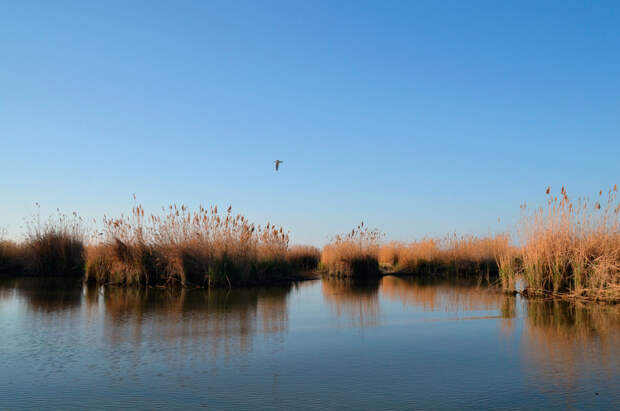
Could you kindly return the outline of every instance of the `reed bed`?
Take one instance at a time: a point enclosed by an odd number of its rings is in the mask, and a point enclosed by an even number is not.
[[[561,189],[559,196],[553,196],[549,187],[545,192],[549,196],[546,207],[539,207],[531,212],[523,205],[519,231],[522,246],[518,252],[499,261],[500,269],[510,282],[514,283],[517,276],[522,275],[526,286],[525,295],[551,295],[609,301],[620,299],[620,226],[619,221],[620,205],[617,199],[617,184],[604,197],[602,189],[598,194],[598,198],[594,201],[580,197],[575,203],[570,199],[565,188]]]
[[[321,256],[321,252],[318,248],[311,246],[297,245],[289,248],[286,255],[286,259],[292,269],[307,271],[317,269],[319,265]]]
[[[0,273],[20,273],[23,269],[23,252],[20,246],[16,243],[12,241],[6,240],[0,240]]]
[[[378,261],[379,243],[382,233],[376,229],[370,229],[364,226],[363,222],[348,234],[335,236],[332,242],[324,247],[321,254],[321,268],[330,275],[346,277],[375,277],[380,275],[379,265]]]
[[[499,234],[492,237],[458,236],[454,234],[437,239],[424,239],[420,241],[408,243],[393,242],[381,246],[379,253],[379,262],[388,269],[412,274],[435,275],[446,275],[450,274],[463,275],[484,275],[495,276],[499,275],[498,258],[510,252],[510,240],[507,234]]]
[[[184,286],[237,286],[263,284],[289,279],[292,271],[312,271],[318,266],[329,275],[347,277],[377,277],[382,271],[435,276],[459,276],[480,275],[498,277],[504,290],[515,291],[520,278],[525,283],[524,295],[553,296],[609,301],[620,301],[620,207],[615,186],[604,195],[602,189],[594,201],[583,197],[572,202],[563,186],[557,197],[547,188],[548,204],[530,211],[524,204],[518,228],[519,237],[518,246],[511,245],[509,234],[501,234],[485,237],[448,235],[442,238],[426,238],[412,243],[394,242],[381,245],[382,232],[364,226],[363,222],[349,233],[337,236],[321,250],[308,246],[289,247],[289,233],[269,223],[263,226],[253,224],[240,214],[233,214],[231,208],[221,213],[216,206],[192,211],[184,206],[171,205],[158,214],[146,215],[142,206],[136,205],[129,215],[113,219],[104,217],[102,233],[89,239],[84,221],[76,215],[59,215],[42,224],[38,215],[30,222],[24,241],[10,241],[0,234],[0,273],[56,277],[63,276],[80,277],[101,283],[159,286],[176,284]]]
[[[55,219],[42,223],[38,213],[28,225],[28,230],[25,241],[18,243],[6,240],[0,241],[0,272],[21,275],[58,277],[68,276],[77,277],[84,274],[84,245],[86,237],[86,232],[83,220],[75,212],[70,216],[58,213]]]
[[[87,249],[86,279],[103,283],[153,285],[241,286],[273,282],[287,276],[289,266],[286,260],[289,236],[282,228],[270,224],[255,226],[240,214],[234,215],[230,206],[224,214],[219,212],[217,206],[209,208],[201,207],[193,212],[183,205],[179,206],[172,204],[160,215],[153,214],[145,216],[144,208],[138,205],[133,208],[131,215],[113,219],[104,218],[104,241]]]

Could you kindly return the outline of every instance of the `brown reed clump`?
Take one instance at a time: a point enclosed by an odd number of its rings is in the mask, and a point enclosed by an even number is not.
[[[70,217],[59,212],[56,219],[51,219],[45,223],[41,223],[39,215],[29,224],[25,242],[19,246],[24,274],[39,276],[83,276],[85,259],[84,244],[86,239],[84,221],[74,212]]]
[[[0,273],[17,274],[22,272],[23,268],[23,262],[21,249],[18,244],[12,241],[0,239]]]
[[[382,233],[376,229],[368,229],[363,222],[349,233],[345,235],[337,235],[330,244],[324,246],[321,255],[321,266],[328,274],[332,275],[348,277],[370,277],[380,275],[378,260],[379,247],[379,243]]]
[[[108,283],[151,285],[177,284],[184,285],[217,286],[249,285],[274,281],[284,276],[289,271],[286,259],[289,237],[283,229],[270,224],[263,226],[251,224],[243,215],[233,215],[231,206],[225,213],[218,212],[217,206],[209,208],[200,207],[198,211],[193,212],[183,205],[170,205],[163,215],[146,215],[142,206],[136,205],[131,215],[113,219],[104,218],[104,242],[88,248],[87,279]]]
[[[395,249],[396,256],[392,259],[398,263],[393,265],[393,269],[414,273],[422,273],[426,274],[435,273],[441,271],[440,262],[438,258],[439,252],[438,241],[433,239],[426,239],[406,244],[402,243]]]
[[[457,274],[461,273],[466,274],[483,274],[491,276],[497,276],[499,272],[497,261],[498,256],[508,252],[510,245],[510,237],[506,234],[498,234],[492,237],[462,236],[459,237],[455,235],[446,238],[446,245],[443,251],[443,257],[454,270]]]
[[[387,243],[380,246],[378,254],[378,260],[380,265],[387,268],[395,268],[400,266],[400,259],[403,253],[403,250],[406,246],[406,244],[396,241],[391,242]]]
[[[497,257],[506,253],[509,248],[509,237],[503,233],[492,237],[460,236],[454,234],[438,239],[429,239],[408,243],[391,243],[381,246],[379,257],[381,263],[395,270],[416,274],[435,275],[457,274],[468,275],[486,275],[497,276],[498,270]]]
[[[522,263],[520,267],[527,287],[525,294],[551,294],[600,300],[620,300],[620,204],[617,199],[617,185],[608,191],[606,200],[601,189],[595,201],[581,198],[574,202],[569,199],[566,189],[562,187],[559,197],[551,195],[551,189],[546,189],[549,196],[546,209],[541,207],[529,213],[525,205],[521,206],[523,214],[520,226]]]
[[[313,270],[317,268],[320,261],[321,253],[318,248],[311,246],[296,245],[289,248],[287,252],[286,259],[292,269],[301,270]]]

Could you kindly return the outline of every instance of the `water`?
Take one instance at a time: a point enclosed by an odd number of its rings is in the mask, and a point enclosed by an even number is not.
[[[0,409],[44,408],[67,409],[120,408],[177,409],[207,407],[214,409],[282,409],[543,408],[612,409],[620,406],[620,307],[526,300],[494,292],[474,282],[452,281],[432,282],[403,278],[386,277],[378,281],[359,283],[331,280],[305,282],[289,286],[227,291],[100,288],[83,286],[79,283],[31,279],[0,279]]]

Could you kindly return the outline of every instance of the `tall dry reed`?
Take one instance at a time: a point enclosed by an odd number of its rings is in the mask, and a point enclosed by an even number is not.
[[[284,230],[269,223],[263,226],[252,224],[241,214],[233,215],[231,206],[224,214],[219,212],[217,206],[208,208],[201,207],[196,211],[191,211],[185,206],[170,205],[163,215],[152,214],[146,215],[143,207],[137,204],[130,215],[114,219],[105,218],[104,242],[88,249],[87,278],[108,283],[155,285],[172,284],[210,286],[225,286],[259,284],[276,280],[287,273],[288,265],[286,260],[289,236]]]
[[[312,246],[297,245],[289,248],[286,257],[287,261],[293,269],[300,270],[313,270],[317,268],[320,261],[321,253],[319,249]]]
[[[382,233],[376,229],[370,229],[364,226],[363,222],[349,233],[335,236],[332,242],[324,247],[321,254],[321,267],[331,275],[350,277],[360,277],[377,276],[380,274],[378,261],[379,243]]]
[[[75,277],[84,275],[85,255],[84,246],[86,239],[86,228],[83,220],[75,212],[68,216],[63,214],[59,210],[55,218],[51,218],[46,222],[42,222],[38,213],[29,224],[25,241],[20,246],[21,261],[23,262],[23,271],[27,274],[37,276],[71,276]]]
[[[545,191],[549,197],[545,208],[541,207],[530,212],[524,204],[522,208],[522,218],[520,222],[521,250],[521,270],[527,288],[526,292],[532,294],[552,294],[603,300],[616,300],[620,298],[620,204],[617,199],[617,186],[616,185],[604,195],[601,189],[595,201],[585,198],[579,198],[576,202],[572,202],[563,186],[559,196],[552,195],[550,187]],[[501,263],[502,270],[506,264]]]
[[[509,236],[505,234],[499,234],[491,237],[459,236],[453,234],[437,239],[424,239],[420,241],[405,243],[394,242],[382,245],[379,251],[379,259],[380,263],[392,269],[417,274],[435,275],[450,274],[482,274],[495,275],[499,273],[497,259],[510,251]]]
[[[23,261],[21,249],[18,244],[14,242],[9,240],[5,240],[0,238],[0,273],[12,273],[16,274],[21,272],[23,268]]]

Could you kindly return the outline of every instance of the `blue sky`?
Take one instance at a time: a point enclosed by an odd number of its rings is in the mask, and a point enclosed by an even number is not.
[[[148,210],[170,203],[229,205],[256,222],[272,221],[291,230],[293,242],[322,244],[333,234],[349,230],[361,220],[384,231],[389,239],[407,240],[450,232],[485,234],[512,227],[519,216],[519,203],[544,203],[544,188],[566,186],[572,195],[590,195],[617,182],[620,170],[620,2],[508,2],[338,1],[132,2],[1,1],[0,12],[0,225],[16,236],[39,201],[43,216],[59,209],[98,218],[131,210],[133,192]],[[271,161],[285,160],[277,174]]]

